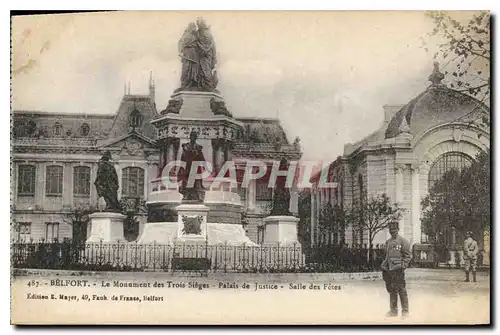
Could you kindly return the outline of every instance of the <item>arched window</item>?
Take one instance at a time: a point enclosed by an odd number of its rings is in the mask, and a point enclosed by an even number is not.
[[[86,137],[84,136],[88,136],[90,131],[90,127],[87,123],[83,123],[80,129],[80,135]]]
[[[18,172],[18,196],[35,196],[35,174],[36,168],[32,165],[19,165]]]
[[[144,170],[139,167],[127,167],[122,170],[122,196],[128,198],[144,198]]]
[[[47,166],[46,171],[46,196],[62,196],[63,178],[63,166],[51,165],[53,166]]]
[[[429,172],[428,179],[428,183],[429,189],[433,186],[435,182],[442,178],[443,175],[448,171],[454,168],[460,170],[471,165],[472,159],[467,155],[463,153],[459,152],[450,152],[442,155],[434,162]]]
[[[27,123],[26,130],[28,136],[31,136],[35,134],[37,126],[35,122],[33,120],[29,120]]]
[[[90,197],[90,168],[85,166],[76,166],[73,170],[73,192],[74,196],[81,197]]]
[[[142,122],[142,116],[138,109],[134,108],[131,113],[129,117],[129,126],[135,129],[136,128],[141,126]]]

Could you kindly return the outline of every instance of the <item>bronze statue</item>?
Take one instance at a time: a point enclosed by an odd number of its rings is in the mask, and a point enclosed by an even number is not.
[[[180,192],[183,196],[182,202],[203,202],[203,187],[201,177],[196,178],[193,187],[188,187],[187,183],[191,172],[193,162],[206,162],[202,150],[202,146],[196,143],[197,137],[197,132],[193,129],[190,134],[190,142],[183,144],[182,149],[181,161],[186,163],[186,167],[179,169],[178,178],[181,182]],[[200,165],[197,172],[201,174],[204,168]]]
[[[216,55],[215,42],[210,32],[210,29],[202,18],[198,18],[196,23],[192,22],[188,26],[181,37],[178,44],[178,51],[182,61],[181,85],[180,90],[186,89],[190,89],[206,91],[214,91],[218,83],[217,75],[215,70],[216,62]]]
[[[226,106],[224,101],[218,101],[214,99],[216,98],[211,98],[210,103],[210,108],[214,115],[224,115],[230,117],[232,117],[232,115],[228,110]]]
[[[117,194],[119,186],[118,176],[114,167],[110,162],[111,156],[110,152],[106,151],[102,156],[98,167],[97,176],[94,184],[96,188],[99,197],[103,197],[106,203],[105,211],[110,212],[121,212],[121,206],[118,200]]]
[[[286,185],[286,176],[277,176],[276,182],[270,215],[277,216],[286,216],[291,215],[289,210],[290,204],[290,192]],[[289,167],[287,160],[284,157],[280,162],[279,171],[287,171]]]
[[[181,99],[170,99],[167,106],[160,114],[164,115],[165,114],[172,113],[179,114],[181,108],[183,103],[183,100]]]

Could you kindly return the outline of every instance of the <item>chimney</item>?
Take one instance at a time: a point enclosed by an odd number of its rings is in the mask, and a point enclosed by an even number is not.
[[[150,71],[149,88],[149,95],[151,100],[154,105],[155,103],[155,85],[152,73],[152,71]]]

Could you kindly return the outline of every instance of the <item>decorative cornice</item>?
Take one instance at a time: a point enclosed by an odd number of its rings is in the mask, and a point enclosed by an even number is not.
[[[476,132],[486,138],[490,138],[490,132],[488,132],[484,129],[474,124],[462,122],[454,122],[452,123],[446,123],[438,125],[426,130],[422,133],[418,134],[413,138],[411,143],[412,147],[416,147],[419,142],[425,137],[441,130],[449,128],[454,129],[458,128],[462,131],[462,135],[460,139],[461,142],[466,131]]]
[[[165,124],[179,124],[196,125],[200,125],[215,124],[213,125],[222,124],[229,124],[243,129],[244,123],[233,118],[224,115],[220,115],[209,117],[183,117],[176,114],[165,114],[155,119],[150,121],[155,127],[161,127]]]
[[[38,145],[30,146],[21,146],[13,145],[13,153],[43,153],[76,154],[81,153],[94,154],[100,152],[98,148],[94,147],[77,147],[55,146],[36,146]]]
[[[200,120],[186,120],[176,122],[163,122],[155,124],[157,128],[157,133],[158,139],[169,138],[188,138],[190,133],[194,130],[198,133],[198,139],[224,139],[233,141],[238,139],[241,135],[242,129],[240,126],[230,123],[224,121],[226,120],[217,120],[214,122],[207,121],[197,122]]]
[[[285,158],[289,160],[300,160],[302,153],[276,152],[251,152],[237,151],[233,151],[233,159],[267,159],[274,160],[278,159]]]

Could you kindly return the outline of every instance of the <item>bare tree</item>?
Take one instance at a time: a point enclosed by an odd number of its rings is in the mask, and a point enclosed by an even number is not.
[[[354,228],[361,228],[368,233],[369,249],[373,249],[373,240],[378,233],[387,228],[390,222],[400,220],[404,209],[400,208],[398,204],[392,203],[386,193],[369,198],[364,194],[362,201],[357,202],[350,210],[346,211],[346,222]]]
[[[85,242],[87,233],[87,227],[90,220],[89,215],[94,212],[98,211],[97,209],[90,206],[86,207],[78,207],[74,209],[69,213],[63,214],[63,222],[72,225],[72,241],[75,243],[80,243]]]
[[[465,13],[450,13],[439,11],[426,12],[426,16],[434,22],[434,29],[428,33],[427,37],[422,39],[423,43],[422,47],[427,51],[434,51],[433,59],[441,61],[441,66],[450,82],[450,87],[464,93],[474,97],[480,101],[489,104],[491,86],[490,73],[491,46],[490,37],[490,14],[486,10],[465,18]],[[474,115],[479,109],[475,108],[469,115],[460,118],[472,117],[473,121],[478,120],[485,126],[489,126],[489,117],[480,113]]]

